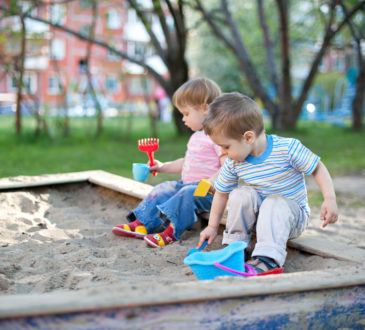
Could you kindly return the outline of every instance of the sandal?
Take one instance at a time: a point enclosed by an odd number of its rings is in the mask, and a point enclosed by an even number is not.
[[[155,248],[159,247],[161,248],[172,243],[176,241],[176,239],[173,234],[174,230],[172,226],[170,224],[163,232],[155,234],[150,234],[145,236],[144,239],[148,246]]]
[[[271,258],[263,256],[255,256],[255,257],[247,262],[247,264],[253,267],[257,274],[257,276],[260,276],[274,274],[278,274],[283,273],[284,269],[284,268],[281,267]]]
[[[127,237],[143,239],[147,234],[147,230],[145,226],[138,220],[134,220],[136,221],[131,222],[128,224],[116,225],[118,226],[113,227],[112,232],[116,235]]]

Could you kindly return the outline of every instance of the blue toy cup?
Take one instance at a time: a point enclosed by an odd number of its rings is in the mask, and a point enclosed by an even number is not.
[[[145,182],[148,178],[150,173],[149,168],[149,166],[143,163],[133,163],[132,171],[134,179],[140,182]]]
[[[184,263],[190,266],[196,277],[200,280],[210,280],[220,276],[250,276],[254,274],[250,273],[245,273],[244,256],[244,251],[247,245],[244,241],[235,241],[223,249],[207,252],[196,252],[191,254],[184,259]]]

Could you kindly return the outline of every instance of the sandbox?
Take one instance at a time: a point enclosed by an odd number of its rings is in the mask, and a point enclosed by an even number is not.
[[[363,250],[338,244],[334,246],[314,237],[304,237],[291,241],[284,274],[261,278],[227,278],[204,282],[197,281],[188,267],[182,264],[187,250],[197,243],[199,232],[198,228],[183,235],[182,240],[164,249],[148,249],[143,241],[118,237],[111,233],[112,226],[126,221],[125,216],[153,187],[102,171],[83,172],[29,177],[19,177],[0,180],[2,217],[0,225],[0,327],[11,328],[36,324],[40,328],[47,328],[56,321],[61,327],[82,322],[82,329],[90,328],[90,324],[108,324],[109,328],[149,326],[163,328],[173,322],[182,329],[187,324],[197,328],[206,323],[216,327],[222,323],[236,325],[260,324],[275,319],[280,323],[290,314],[295,319],[301,313],[312,315],[314,321],[321,322],[329,317],[318,314],[328,303],[328,295],[336,298],[337,304],[332,310],[348,308],[359,313],[364,310],[364,268],[365,254]],[[208,308],[219,314],[220,318],[199,317],[201,311]],[[252,311],[264,300],[267,312],[261,315]],[[291,302],[298,302],[298,297],[308,303],[287,308]],[[281,301],[282,309],[272,308],[271,301]],[[332,319],[342,323],[347,314],[335,318],[332,314]],[[216,249],[221,247],[219,237],[211,248]],[[156,319],[162,320],[161,326],[155,325]],[[182,313],[190,314],[191,322]],[[149,318],[139,315],[142,310],[144,315],[149,314]],[[353,320],[358,321],[355,312]]]

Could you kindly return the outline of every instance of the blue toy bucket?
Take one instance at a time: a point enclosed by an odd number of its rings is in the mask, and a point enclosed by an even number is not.
[[[196,277],[200,280],[209,280],[221,276],[242,276],[244,273],[244,250],[248,244],[242,241],[236,241],[222,249],[209,252],[195,252],[185,258],[184,263],[190,266]],[[235,271],[226,271],[230,269]]]

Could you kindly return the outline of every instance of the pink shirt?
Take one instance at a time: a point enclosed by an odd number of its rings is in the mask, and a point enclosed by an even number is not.
[[[202,131],[197,131],[191,136],[187,145],[187,150],[184,158],[184,162],[182,172],[182,180],[184,183],[197,182],[205,178],[209,178],[215,174],[221,167],[220,162],[221,148],[213,143],[213,141]]]

